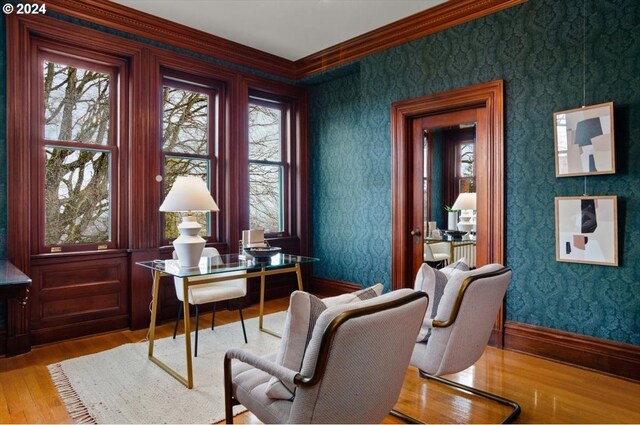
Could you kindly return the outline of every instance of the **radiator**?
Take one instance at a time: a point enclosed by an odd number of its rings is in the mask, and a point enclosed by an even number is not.
[[[466,262],[471,269],[476,267],[476,241],[462,241],[460,242],[452,242],[453,260],[454,262],[464,257],[466,260]]]

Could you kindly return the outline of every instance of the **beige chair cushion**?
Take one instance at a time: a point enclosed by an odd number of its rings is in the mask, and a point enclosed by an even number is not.
[[[343,304],[347,304],[376,297],[383,291],[383,284],[377,284],[371,287],[352,293],[328,298],[320,299],[311,294],[301,291],[295,291],[291,294],[289,308],[285,322],[282,339],[276,359],[276,363],[292,370],[299,371],[303,362],[306,349],[311,337],[316,321],[322,312],[330,307]],[[294,387],[290,388],[277,378],[272,377],[266,389],[266,394],[269,398],[290,400],[294,397],[295,391]]]
[[[426,263],[422,265],[418,271],[414,285],[414,290],[426,292],[429,296],[430,301],[419,333],[416,342],[422,343],[426,343],[431,335],[432,324],[434,319],[438,313],[438,308],[445,291],[445,288],[450,279],[458,277],[470,270],[464,259],[464,258],[439,270],[431,267]]]
[[[246,279],[244,278],[212,283],[206,283],[198,285],[193,284],[207,279],[229,276],[243,276],[246,272],[233,272],[197,277],[189,278],[188,299],[189,304],[196,305],[244,297],[246,294]],[[179,301],[183,302],[183,279],[178,277],[174,277],[174,283],[177,297]],[[214,248],[208,247],[203,250],[202,257],[214,257],[219,256],[218,251]],[[173,259],[177,258],[174,250]]]

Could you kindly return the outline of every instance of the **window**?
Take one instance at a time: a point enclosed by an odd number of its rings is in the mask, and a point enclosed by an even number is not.
[[[287,159],[287,126],[288,104],[251,96],[248,109],[249,171],[249,225],[251,229],[263,229],[267,235],[281,235],[287,231],[285,224],[287,220],[285,206],[287,202],[289,166]]]
[[[461,142],[457,146],[457,152],[456,159],[457,165],[456,169],[458,184],[458,193],[476,192],[475,183],[475,144],[474,140]]]
[[[214,198],[216,159],[215,155],[218,100],[218,91],[214,88],[166,77],[162,89],[162,149],[164,179],[163,190],[163,198],[167,194],[178,176],[193,175],[202,178],[208,185]],[[181,220],[180,213],[163,213],[163,239],[166,243],[179,235],[177,227]],[[194,215],[202,227],[201,236],[211,239],[216,239],[211,212],[195,212]]]
[[[40,128],[41,164],[41,191],[39,195],[42,229],[40,239],[41,251],[54,252],[114,248],[117,240],[116,200],[117,153],[116,134],[117,121],[114,117],[117,103],[118,68],[83,60],[73,59],[51,53],[42,52],[40,58],[40,86],[42,119]]]

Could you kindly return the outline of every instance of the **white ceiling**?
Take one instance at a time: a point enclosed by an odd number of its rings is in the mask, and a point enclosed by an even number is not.
[[[117,3],[194,28],[230,40],[292,60],[296,60],[426,9],[445,2],[447,0],[111,0]]]

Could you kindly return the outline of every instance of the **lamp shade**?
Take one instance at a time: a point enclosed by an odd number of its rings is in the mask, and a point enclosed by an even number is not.
[[[473,193],[460,193],[458,197],[452,207],[453,209],[458,210],[476,210],[476,192]]]
[[[159,210],[163,212],[202,211],[220,211],[212,197],[205,183],[201,178],[194,176],[178,176],[166,197]]]

